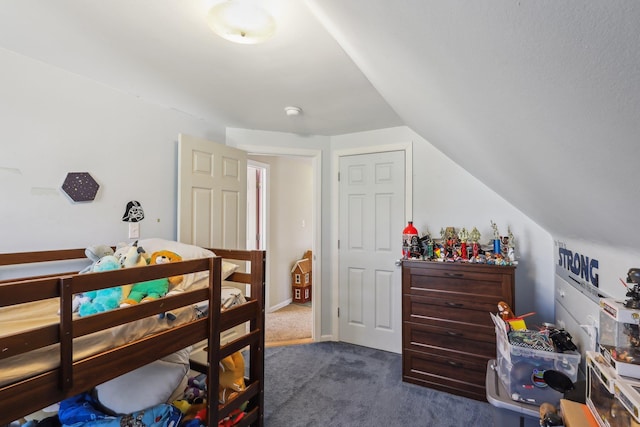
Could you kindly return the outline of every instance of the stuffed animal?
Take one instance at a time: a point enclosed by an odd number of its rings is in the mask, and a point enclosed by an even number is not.
[[[206,381],[206,374],[201,373],[194,377],[190,377],[188,380],[187,386],[184,391],[183,398],[192,403],[199,399],[207,398],[206,397],[207,386]]]
[[[110,255],[114,255],[113,249],[107,245],[96,245],[85,248],[85,254],[92,263],[80,271],[79,274],[85,274],[94,271],[95,264],[103,257]],[[77,312],[80,306],[88,302],[90,302],[91,298],[83,294],[77,294],[73,296],[72,305],[72,312]]]
[[[237,351],[221,360],[219,364],[220,369],[219,378],[219,403],[223,404],[236,397],[239,392],[245,390],[244,373],[245,368],[244,359],[241,352]]]
[[[147,264],[144,248],[138,246],[138,241],[136,241],[130,246],[126,246],[116,249],[115,256],[117,257],[122,268],[126,268],[142,266],[146,266]],[[132,302],[125,301],[131,293],[134,284],[128,284],[126,285],[122,285],[123,291],[123,297],[120,303],[121,307],[131,306]]]
[[[144,248],[138,246],[138,241],[136,241],[130,246],[126,246],[117,250],[116,254],[122,267],[126,268],[138,266],[145,266],[148,264],[145,256],[146,254]]]
[[[127,298],[122,301],[121,306],[126,306],[157,299],[166,295],[169,290],[169,285],[171,278],[162,278],[138,283],[133,285]],[[181,260],[181,256],[169,251],[154,252],[150,258],[150,264],[165,263]],[[175,276],[175,280],[181,281],[183,276]]]
[[[182,261],[182,257],[174,252],[165,250],[161,251],[155,252],[151,255],[150,264],[161,264],[171,262]],[[170,290],[167,292],[166,296],[175,295],[181,293],[182,289],[176,289],[176,286],[180,284],[185,278],[182,275],[169,277]],[[160,319],[164,319],[165,318],[170,321],[174,321],[176,317],[172,312],[168,312],[158,314]]]
[[[151,255],[149,262],[150,265],[163,264],[173,262],[182,261],[182,257],[176,253],[166,250],[155,252]],[[171,286],[175,286],[179,284],[184,280],[182,274],[177,276],[168,277],[169,283]]]
[[[85,254],[88,259],[92,261],[91,265],[88,266],[79,272],[81,274],[92,272],[95,265],[100,259],[106,256],[110,255],[114,255],[114,251],[110,246],[106,245],[95,245],[85,248]]]
[[[123,290],[121,286],[86,292],[83,295],[89,299],[89,301],[82,303],[79,307],[78,311],[80,316],[86,316],[118,308],[123,296]],[[98,272],[114,270],[121,268],[119,261],[112,255],[107,255],[96,262],[93,268],[93,272]]]

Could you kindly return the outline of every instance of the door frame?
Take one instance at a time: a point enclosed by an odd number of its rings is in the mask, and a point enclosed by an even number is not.
[[[331,303],[332,323],[332,335],[339,341],[340,337],[338,312],[340,291],[339,274],[339,252],[338,248],[339,234],[339,210],[340,190],[338,178],[340,162],[340,157],[346,156],[372,154],[393,151],[404,151],[405,155],[405,223],[409,220],[413,220],[412,210],[413,208],[413,189],[412,185],[413,179],[412,165],[413,149],[412,141],[400,143],[360,147],[332,151],[332,215],[331,240],[334,250],[331,251],[332,279],[332,299]],[[401,239],[401,230],[398,230],[398,239]]]
[[[268,202],[269,192],[269,188],[268,190],[269,183],[264,181],[270,176],[270,165],[259,161],[248,159],[247,162],[247,168],[251,167],[263,170],[265,175],[260,183],[262,187],[258,191],[261,193],[259,197],[261,201],[260,205],[261,209],[257,219],[260,223],[260,240],[261,244],[259,249],[266,249],[265,245],[268,238],[268,234],[266,230],[269,222],[269,216],[268,212],[269,206]],[[247,211],[247,219],[254,216]],[[249,196],[249,189],[247,193]]]
[[[245,144],[236,144],[235,147],[244,151],[251,155],[299,156],[311,158],[312,162],[313,176],[313,180],[312,233],[312,248],[313,258],[312,263],[313,275],[312,298],[312,341],[331,340],[330,336],[325,338],[321,337],[322,325],[321,321],[322,305],[322,280],[321,276],[322,266],[322,229],[321,225],[322,213],[322,150],[310,149],[301,149],[285,147],[266,146]],[[268,257],[268,240],[266,248]],[[267,282],[266,286],[270,286]]]

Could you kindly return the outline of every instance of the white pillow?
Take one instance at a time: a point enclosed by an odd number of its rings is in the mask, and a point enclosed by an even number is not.
[[[140,239],[137,246],[141,247],[150,255],[155,252],[165,250],[173,252],[181,256],[183,260],[203,258],[212,257],[216,255],[211,251],[198,246],[175,241],[158,238],[151,238],[147,239]],[[185,290],[189,288],[195,283],[208,277],[208,272],[204,271],[185,275],[183,281],[177,286],[171,289],[176,291]],[[222,280],[226,279],[240,267],[233,263],[226,261],[222,261]]]
[[[189,365],[170,362],[163,360],[158,360],[95,387],[97,400],[107,409],[117,414],[128,414],[158,405],[162,403],[170,403],[169,399],[173,397],[175,390],[182,384],[184,377],[189,373]]]

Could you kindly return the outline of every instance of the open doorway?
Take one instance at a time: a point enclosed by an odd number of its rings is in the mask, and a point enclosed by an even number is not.
[[[292,272],[297,261],[303,258],[306,252],[313,249],[313,212],[314,202],[313,188],[314,170],[312,158],[300,156],[264,155],[250,154],[248,158],[247,221],[247,248],[260,248],[267,251],[267,276],[265,293],[266,313],[265,333],[267,346],[296,344],[303,342],[312,342],[313,330],[313,297],[304,302],[296,298],[295,289],[292,282]],[[310,287],[307,295],[312,296]]]

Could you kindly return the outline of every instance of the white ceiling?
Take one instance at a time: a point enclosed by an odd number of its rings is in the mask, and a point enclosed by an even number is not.
[[[279,30],[273,39],[261,45],[234,45],[212,34],[204,21],[206,6],[202,0],[0,0],[0,46],[162,105],[231,127],[322,135],[334,135],[406,124],[552,234],[636,249],[640,224],[640,193],[636,176],[640,153],[640,3],[635,0],[474,0],[264,0],[274,7]],[[289,104],[302,107],[303,116],[287,117],[282,109]]]
[[[278,32],[274,38],[260,45],[237,45],[218,37],[208,28],[205,17],[212,0],[19,0],[0,0],[0,46],[10,50],[89,78],[155,103],[168,106],[205,120],[220,121],[229,127],[279,131],[319,135],[330,135],[399,125],[403,123],[362,73],[312,14],[302,0],[265,0],[278,21]],[[284,106],[300,106],[305,114],[294,118],[285,115]]]

